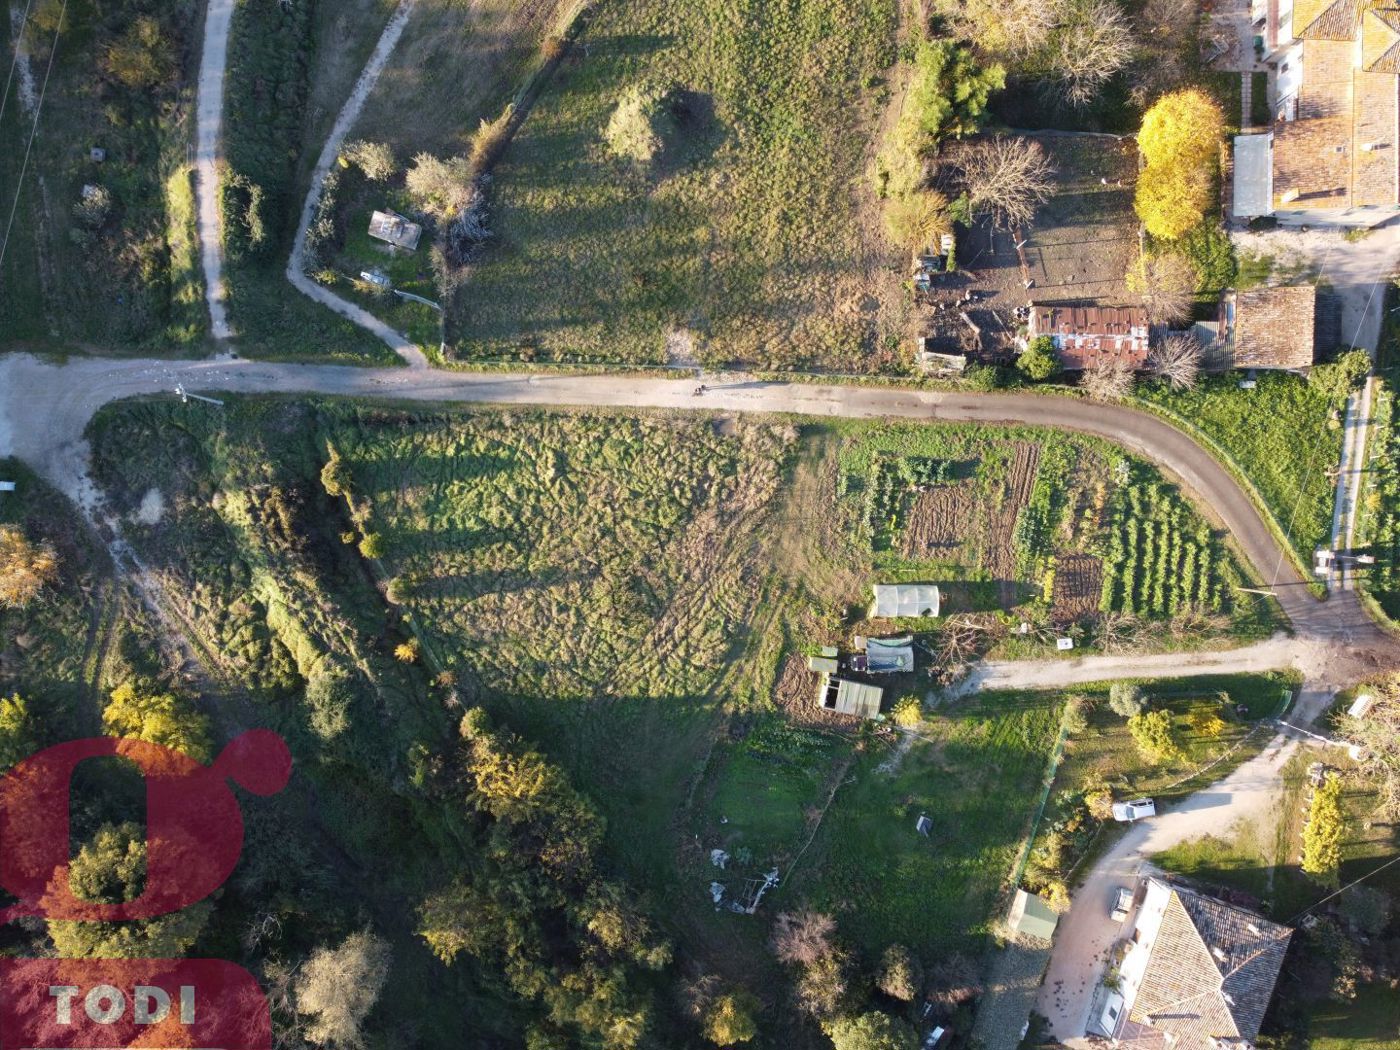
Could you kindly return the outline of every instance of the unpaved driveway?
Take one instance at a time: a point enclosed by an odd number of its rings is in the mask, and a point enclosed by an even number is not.
[[[298,228],[286,269],[287,278],[299,291],[374,334],[389,346],[413,368],[427,369],[428,362],[422,351],[405,336],[366,310],[338,296],[306,276],[306,233],[316,211],[324,180],[336,158],[344,141],[397,44],[415,4],[415,0],[401,0],[398,8],[389,21],[348,99],[339,114],[319,157],[302,210]]]
[[[1110,920],[1111,901],[1119,886],[1133,887],[1147,858],[1181,843],[1210,834],[1222,835],[1239,822],[1270,823],[1281,789],[1280,771],[1300,744],[1279,734],[1261,754],[1211,786],[1189,797],[1177,806],[1131,828],[1090,872],[1057,928],[1052,958],[1036,1005],[1049,1020],[1052,1034],[1067,1045],[1078,1048],[1091,1045],[1084,1037],[1094,991],[1102,976],[1107,953],[1131,926]]]
[[[197,205],[197,225],[212,336],[219,341],[228,339],[231,333],[227,318],[219,205],[219,169],[221,158],[221,132],[229,34],[235,0],[208,0],[198,88],[195,169],[195,189]]]

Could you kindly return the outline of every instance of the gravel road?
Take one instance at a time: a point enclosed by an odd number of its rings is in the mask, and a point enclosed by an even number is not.
[[[221,133],[229,33],[235,0],[208,0],[198,87],[196,117],[195,189],[197,204],[197,227],[213,338],[226,341],[231,335],[225,304],[227,295],[223,275],[223,261],[219,207],[219,165],[221,157]]]

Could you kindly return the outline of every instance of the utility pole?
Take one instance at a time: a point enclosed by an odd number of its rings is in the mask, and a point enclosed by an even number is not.
[[[175,388],[175,392],[180,398],[183,404],[192,399],[219,407],[223,407],[225,403],[221,400],[201,395],[186,392],[182,384],[177,384]]]

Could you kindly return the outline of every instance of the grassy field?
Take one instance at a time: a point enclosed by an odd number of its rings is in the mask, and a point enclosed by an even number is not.
[[[34,119],[22,106],[18,72],[0,123],[0,199],[6,219],[15,203],[14,223],[0,276],[0,345],[80,345],[97,352],[199,352],[205,332],[202,284],[195,243],[193,198],[187,150],[199,37],[193,5],[166,5],[156,20],[163,44],[160,75],[149,84],[127,87],[106,70],[104,55],[146,9],[135,3],[113,3],[100,19],[91,8],[74,8],[59,39],[23,186],[18,181]],[[36,82],[46,75],[54,37],[36,28],[30,34],[30,63]],[[75,211],[85,195],[106,194],[109,202],[79,218]],[[10,20],[5,18],[0,37],[9,56]],[[94,146],[107,152],[104,162],[89,158]]]
[[[460,296],[453,315],[452,350],[463,359],[661,361],[671,358],[782,364],[814,363],[863,371],[893,359],[886,340],[900,330],[887,314],[882,278],[871,273],[890,263],[885,246],[866,244],[859,186],[874,115],[875,85],[894,60],[896,4],[891,0],[853,6],[833,0],[804,0],[775,8],[714,1],[680,5],[648,0],[627,0],[601,7],[496,169],[493,209],[496,238]],[[673,123],[660,156],[645,169],[614,158],[603,142],[605,130],[625,90],[645,82],[673,86]]]
[[[1400,1002],[1393,989],[1383,984],[1371,984],[1360,987],[1355,999],[1344,1003],[1325,1003],[1312,1013],[1308,1044],[1310,1050],[1395,1050],[1400,1047]]]
[[[1333,510],[1333,483],[1327,472],[1340,460],[1341,430],[1329,422],[1334,406],[1299,376],[1265,372],[1258,376],[1258,386],[1252,390],[1238,390],[1236,376],[1206,377],[1194,391],[1173,392],[1158,384],[1140,385],[1138,396],[1152,405],[1159,406],[1198,429],[1222,449],[1254,487],[1304,563],[1311,564],[1314,548],[1329,541]]]
[[[1382,613],[1393,621],[1400,621],[1400,435],[1400,405],[1396,402],[1400,388],[1400,328],[1390,311],[1400,299],[1400,292],[1393,284],[1388,290],[1386,305],[1386,322],[1380,343],[1371,428],[1368,440],[1369,463],[1358,513],[1357,546],[1368,547],[1377,560],[1375,567],[1362,575],[1364,592],[1374,599]]]
[[[1032,806],[1059,728],[1060,705],[1054,697],[990,694],[937,712],[927,723],[923,735],[890,775],[879,770],[883,749],[862,756],[855,770],[856,782],[837,796],[808,855],[802,861],[781,899],[809,898],[837,916],[839,925],[865,950],[874,953],[893,941],[904,943],[924,958],[938,958],[954,950],[976,955],[985,947],[995,905],[1029,826]],[[916,832],[915,821],[926,813],[935,824],[927,839]]]

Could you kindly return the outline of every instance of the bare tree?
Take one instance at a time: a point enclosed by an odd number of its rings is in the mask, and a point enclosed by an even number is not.
[[[1143,256],[1127,276],[1127,287],[1139,296],[1148,312],[1150,321],[1157,324],[1173,324],[1186,320],[1190,315],[1199,278],[1191,261],[1179,252],[1166,252],[1150,257]]]
[[[995,223],[1006,228],[1028,224],[1034,216],[1036,208],[1050,198],[1053,188],[1054,167],[1038,142],[1023,138],[1001,136],[977,142],[966,151],[962,166],[973,211],[991,215]]]
[[[1198,381],[1202,355],[1202,348],[1195,338],[1185,334],[1173,334],[1162,340],[1149,356],[1149,366],[1156,375],[1166,380],[1174,390],[1192,389]]]
[[[960,35],[976,42],[981,49],[990,53],[1023,59],[1036,53],[1044,46],[1067,4],[1065,0],[956,0],[942,5],[954,22]]]
[[[1052,74],[1058,81],[1061,95],[1074,106],[1083,106],[1093,99],[1102,86],[1129,63],[1135,51],[1134,34],[1122,9],[1114,0],[1070,0],[1052,37],[1048,56]]]
[[[796,912],[782,912],[776,918],[770,943],[775,954],[781,961],[809,966],[832,953],[831,938],[836,928],[835,920],[831,917],[808,908],[803,908]]]
[[[946,1014],[950,1014],[960,1005],[982,994],[983,984],[978,965],[965,956],[955,953],[946,957],[931,970],[931,988],[929,999]]]
[[[1125,361],[1116,360],[1098,360],[1083,372],[1080,385],[1093,400],[1106,401],[1122,399],[1130,395],[1134,386],[1135,377],[1133,367]]]
[[[1110,611],[1101,617],[1097,631],[1097,641],[1105,653],[1114,654],[1132,651],[1137,648],[1138,621],[1131,614],[1119,611]]]
[[[295,981],[296,1006],[300,1013],[312,1017],[305,1030],[307,1040],[322,1047],[355,1048],[363,1044],[361,1025],[376,1001],[388,975],[390,952],[388,943],[364,930],[350,935],[339,948],[318,948],[303,966]]]

